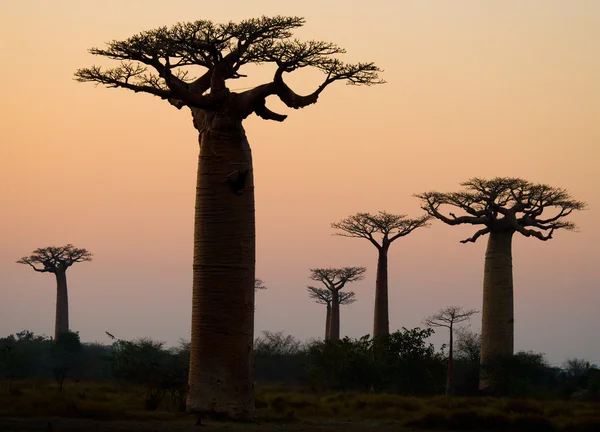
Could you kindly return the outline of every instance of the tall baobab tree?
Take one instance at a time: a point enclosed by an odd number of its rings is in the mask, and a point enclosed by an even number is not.
[[[340,334],[340,304],[341,295],[340,291],[349,283],[362,280],[366,271],[366,267],[344,267],[342,268],[322,268],[310,269],[310,274],[309,279],[322,283],[331,294],[331,310],[329,315],[328,334],[327,339],[334,341],[339,340]]]
[[[378,255],[375,294],[373,338],[389,335],[389,308],[388,285],[388,253],[391,243],[401,237],[408,235],[417,228],[426,226],[430,216],[426,215],[415,219],[410,219],[405,215],[391,214],[381,210],[378,214],[358,213],[331,224],[332,228],[341,230],[334,235],[346,237],[367,239],[378,249]]]
[[[200,147],[196,193],[194,247],[191,351],[187,410],[201,416],[212,413],[239,420],[251,418],[254,410],[252,361],[255,261],[255,216],[253,170],[251,151],[242,122],[253,113],[265,120],[282,121],[288,116],[271,111],[266,105],[268,96],[275,96],[289,108],[298,109],[315,103],[325,88],[338,80],[353,85],[370,85],[384,83],[378,77],[379,69],[372,63],[348,64],[336,57],[346,51],[331,42],[292,40],[293,30],[303,26],[304,18],[275,16],[218,24],[205,20],[182,23],[143,32],[121,41],[110,41],[105,48],[91,48],[91,54],[119,61],[119,65],[110,69],[94,66],[78,70],[75,74],[77,81],[97,83],[110,88],[123,88],[138,93],[146,93],[167,101],[179,109],[185,106],[190,107],[194,127],[198,130]],[[227,82],[243,77],[242,67],[268,63],[277,66],[272,81],[241,92],[230,91]],[[306,95],[298,95],[284,81],[284,74],[310,67],[323,72],[325,78],[313,93]],[[195,68],[203,69],[197,78],[188,74]]]
[[[329,289],[325,289],[309,286],[308,285],[307,289],[311,298],[315,300],[316,303],[326,305],[325,341],[329,339],[331,317],[332,293]],[[355,292],[351,291],[339,291],[339,306],[355,303],[356,299]]]
[[[35,249],[29,257],[23,257],[16,262],[20,264],[26,264],[32,267],[36,272],[47,273],[52,273],[56,276],[57,291],[54,340],[57,341],[61,333],[69,332],[69,317],[68,296],[66,272],[69,267],[76,263],[83,262],[87,262],[92,260],[93,255],[85,249],[76,248],[71,244],[59,247],[53,246]]]
[[[453,392],[453,374],[454,358],[453,354],[454,342],[454,333],[455,325],[465,321],[469,320],[471,316],[479,312],[473,309],[464,310],[459,306],[449,306],[440,310],[433,315],[424,319],[423,324],[429,327],[443,327],[449,329],[449,350],[447,370],[447,379],[445,392],[446,396],[450,396]]]
[[[512,254],[512,238],[515,233],[545,241],[550,240],[557,229],[574,230],[576,225],[564,219],[574,211],[585,209],[586,203],[573,199],[566,190],[552,187],[544,184],[535,184],[519,178],[498,178],[488,179],[474,178],[462,183],[463,191],[451,193],[428,192],[416,195],[422,202],[422,208],[432,216],[449,225],[473,224],[482,227],[471,237],[461,241],[461,243],[476,242],[481,236],[489,234],[485,257],[483,290],[481,360],[483,366],[494,357],[512,355],[514,348],[514,320]],[[484,373],[480,373],[480,389],[494,391],[493,385]],[[454,213],[443,214],[439,208],[443,205],[447,205],[461,210],[464,214],[458,215]],[[550,215],[546,215],[550,211],[554,212]]]

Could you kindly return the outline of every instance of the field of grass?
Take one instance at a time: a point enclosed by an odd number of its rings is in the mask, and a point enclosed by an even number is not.
[[[257,389],[256,405],[258,418],[263,425],[255,430],[270,430],[276,424],[304,424],[304,430],[360,430],[359,425],[370,425],[381,431],[393,426],[395,430],[404,430],[503,431],[600,431],[600,402],[514,400],[491,398],[416,398],[385,394],[361,394],[355,393],[317,394],[299,389],[265,387]],[[171,424],[170,430],[181,430],[178,425],[188,425],[194,420],[185,414],[177,412],[177,403],[167,395],[157,411],[149,412],[144,410],[144,394],[132,388],[109,383],[69,382],[60,393],[55,384],[41,381],[14,382],[10,394],[5,387],[0,388],[0,417],[93,419],[105,421],[143,421],[149,426],[158,422]],[[338,426],[322,429],[329,422],[335,422]]]

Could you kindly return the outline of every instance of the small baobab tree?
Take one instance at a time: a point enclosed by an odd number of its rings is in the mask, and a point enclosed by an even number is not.
[[[270,110],[266,105],[267,97],[277,97],[287,108],[298,109],[316,103],[324,89],[337,81],[353,85],[370,85],[384,83],[378,78],[379,68],[372,63],[346,64],[338,57],[346,51],[334,44],[320,41],[303,41],[292,38],[294,30],[303,26],[306,20],[298,17],[264,17],[220,24],[205,20],[181,23],[142,32],[124,40],[109,42],[105,48],[91,48],[91,54],[119,61],[116,67],[107,69],[97,66],[80,69],[74,74],[78,80],[155,96],[179,108],[190,107],[194,127],[198,130],[200,147],[196,193],[194,242],[191,349],[187,410],[201,416],[212,413],[242,421],[252,417],[254,410],[253,382],[251,362],[254,327],[255,228],[255,210],[252,153],[242,123],[252,113],[265,120],[284,121],[287,116]],[[245,77],[242,72],[246,66],[272,64],[277,68],[271,81],[241,92],[230,91],[229,81]],[[325,74],[323,80],[311,94],[299,96],[284,81],[285,74],[310,67]],[[190,76],[198,70],[198,77]]]
[[[331,224],[332,228],[339,230],[335,235],[356,238],[364,238],[371,242],[378,250],[378,255],[376,279],[373,333],[374,338],[389,335],[389,309],[388,286],[388,253],[391,243],[401,237],[408,235],[417,228],[426,226],[430,216],[426,215],[415,219],[410,219],[405,215],[391,214],[381,210],[378,214],[358,213]]]
[[[489,234],[485,257],[483,291],[481,356],[480,360],[483,366],[495,357],[512,355],[514,348],[514,313],[512,259],[512,238],[515,233],[545,241],[550,240],[557,229],[574,230],[576,225],[564,219],[574,211],[585,209],[586,203],[576,200],[565,190],[542,184],[535,184],[519,178],[497,178],[489,180],[476,177],[460,184],[465,190],[452,193],[429,192],[416,195],[422,202],[422,208],[432,216],[449,225],[473,224],[482,227],[471,237],[461,241],[461,243],[474,243],[483,235]],[[486,377],[486,373],[480,373],[480,389],[494,391],[493,384]],[[443,204],[461,210],[464,214],[458,215],[451,212],[444,214],[440,208]],[[552,215],[546,215],[554,209]]]
[[[267,289],[267,287],[262,279],[255,279],[254,286],[255,291],[258,290],[262,290]]]
[[[76,263],[83,262],[88,262],[92,260],[93,255],[85,249],[75,248],[71,243],[61,247],[51,246],[34,250],[30,256],[19,259],[16,263],[29,265],[37,272],[54,274],[57,282],[57,291],[54,338],[56,342],[61,334],[69,331],[69,317],[68,296],[66,272],[69,267]]]
[[[310,269],[310,274],[309,279],[322,283],[331,294],[331,309],[329,323],[329,330],[327,339],[334,341],[339,340],[340,336],[340,292],[347,284],[362,280],[366,272],[366,267],[344,267],[342,268],[320,268]]]
[[[464,310],[459,306],[449,306],[440,310],[435,314],[424,319],[423,324],[429,327],[443,327],[449,329],[449,349],[447,371],[446,391],[445,389],[446,396],[450,396],[453,392],[453,388],[454,346],[454,335],[455,325],[466,321],[470,319],[470,317],[479,312],[473,309]]]
[[[308,285],[307,289],[311,298],[315,300],[316,303],[326,305],[325,341],[329,339],[329,335],[331,318],[332,293],[329,289],[325,289],[309,286]],[[339,306],[353,304],[356,300],[355,292],[351,291],[339,291]]]

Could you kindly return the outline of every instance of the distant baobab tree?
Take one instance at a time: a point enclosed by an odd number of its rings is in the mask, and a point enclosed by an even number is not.
[[[306,20],[298,17],[264,17],[220,24],[202,19],[142,32],[122,41],[110,41],[105,48],[91,48],[90,54],[120,61],[116,67],[107,70],[97,66],[80,69],[75,73],[77,81],[101,84],[109,88],[123,88],[138,93],[146,93],[167,101],[179,109],[186,106],[191,109],[193,124],[199,134],[200,150],[196,191],[191,352],[187,409],[202,416],[209,413],[240,420],[251,418],[254,411],[253,381],[251,365],[254,323],[255,233],[255,211],[252,154],[243,125],[243,120],[254,113],[264,120],[283,121],[287,116],[272,111],[266,105],[267,98],[274,95],[288,108],[299,109],[315,103],[325,88],[338,80],[353,85],[370,85],[384,83],[378,77],[380,69],[372,63],[346,64],[336,56],[346,51],[334,44],[318,41],[302,41],[292,38],[293,30],[303,26]],[[272,81],[244,91],[235,92],[228,89],[228,81],[245,77],[241,71],[244,66],[270,64],[277,66]],[[296,93],[284,82],[284,75],[308,67],[324,72],[324,79],[314,92],[305,96]],[[199,77],[190,77],[189,72],[198,67],[203,68]]]
[[[255,279],[254,285],[254,289],[257,290],[262,290],[267,289],[267,287],[262,279]]]
[[[308,286],[307,289],[311,298],[315,300],[316,303],[326,305],[325,341],[329,339],[330,326],[331,318],[332,292],[331,290]],[[339,291],[339,306],[355,303],[356,299],[355,292],[351,291],[343,292],[345,291]]]
[[[449,306],[440,310],[433,315],[424,319],[423,324],[429,327],[446,327],[449,331],[449,350],[447,370],[447,379],[445,392],[446,396],[450,396],[453,392],[454,346],[454,335],[455,325],[468,320],[473,315],[479,312],[472,309],[464,310],[459,306]]]
[[[341,268],[320,268],[310,269],[310,274],[309,279],[322,283],[331,294],[331,309],[329,323],[329,330],[327,339],[334,341],[339,340],[340,336],[340,308],[341,295],[340,291],[348,284],[357,281],[362,280],[366,271],[366,267],[345,267]]]
[[[381,210],[378,214],[358,213],[331,224],[332,228],[341,230],[334,235],[347,237],[368,239],[377,249],[378,254],[375,295],[373,338],[389,335],[389,308],[388,285],[388,253],[391,243],[401,237],[408,235],[417,228],[426,226],[430,216],[426,215],[415,219],[410,219],[405,215],[391,214]]]
[[[485,258],[483,292],[481,362],[484,365],[495,357],[512,355],[514,348],[514,316],[512,260],[512,238],[515,233],[545,241],[551,239],[555,231],[560,229],[574,230],[576,225],[564,219],[574,211],[586,209],[586,203],[574,200],[566,190],[556,188],[543,184],[534,184],[519,178],[498,178],[489,179],[473,178],[461,184],[466,190],[452,193],[429,192],[416,195],[422,202],[422,208],[432,216],[449,225],[471,224],[483,226],[471,237],[460,242],[465,243],[474,242],[483,235],[489,234]],[[482,372],[480,376],[480,389],[493,391],[493,386]],[[447,205],[463,211],[463,215],[456,215],[451,212],[446,215],[439,210],[442,205]],[[553,208],[557,210],[551,216],[542,217]]]
[[[57,341],[61,333],[69,332],[69,314],[66,270],[75,263],[91,261],[93,255],[85,249],[76,248],[71,244],[66,245],[58,247],[52,246],[36,249],[29,257],[23,257],[16,262],[20,264],[26,264],[30,266],[37,272],[54,274],[57,282],[57,291],[54,338]]]

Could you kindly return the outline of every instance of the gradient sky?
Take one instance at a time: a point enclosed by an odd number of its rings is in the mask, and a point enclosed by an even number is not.
[[[469,177],[517,176],[569,189],[576,198],[588,201],[590,210],[572,215],[581,232],[558,232],[550,242],[516,237],[513,250],[515,291],[516,348],[544,352],[554,365],[575,356],[600,364],[599,266],[600,152],[600,1],[368,1],[222,1],[218,2],[133,0],[0,1],[0,71],[0,336],[26,329],[52,335],[54,322],[55,282],[51,275],[36,273],[14,261],[38,247],[71,243],[92,251],[95,261],[74,266],[68,272],[71,326],[86,341],[108,342],[105,330],[125,339],[147,336],[173,344],[190,334],[193,207],[198,145],[190,114],[154,97],[74,82],[73,73],[78,67],[110,63],[87,53],[87,49],[149,28],[197,19],[225,21],[277,14],[305,16],[307,23],[297,37],[333,41],[348,49],[347,61],[373,61],[383,68],[387,85],[370,88],[348,87],[338,83],[325,90],[317,104],[298,111],[281,109],[291,116],[282,124],[252,117],[245,124],[255,159],[257,226],[257,277],[263,278],[270,289],[257,294],[256,330],[284,331],[302,339],[323,335],[325,311],[305,294],[309,267],[366,265],[369,277],[351,286],[359,301],[342,309],[342,334],[357,337],[371,332],[375,276],[376,250],[367,241],[334,237],[328,224],[357,211],[422,214],[413,193],[431,190],[451,191]],[[418,326],[424,317],[451,303],[481,309],[485,238],[475,244],[459,244],[474,229],[434,224],[394,243],[390,251],[390,322],[392,329]],[[249,68],[250,78],[232,82],[229,88],[240,89],[270,80],[272,68]],[[321,77],[302,71],[287,80],[299,92],[311,92]],[[433,339],[438,344],[447,336],[440,331]],[[474,331],[480,328],[480,317],[471,320]]]

